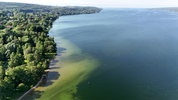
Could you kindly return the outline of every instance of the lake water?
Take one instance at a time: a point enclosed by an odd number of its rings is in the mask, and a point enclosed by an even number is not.
[[[174,12],[143,9],[119,9],[103,9],[99,14],[95,14],[68,16],[59,17],[59,19],[55,21],[53,27],[50,31],[50,36],[54,36],[55,40],[58,44],[59,61],[60,67],[64,67],[68,65],[74,65],[71,72],[65,73],[67,75],[73,72],[80,73],[73,81],[70,81],[71,84],[76,83],[75,85],[70,85],[75,87],[75,91],[70,92],[70,100],[173,100],[178,100],[178,13]],[[61,94],[70,90],[65,90],[55,94],[52,98]],[[75,65],[80,62],[84,59],[88,59],[84,63]],[[67,55],[68,51],[73,52],[72,55]],[[59,79],[63,76],[59,71]],[[45,97],[44,95],[49,94],[46,92],[40,97]],[[76,70],[74,70],[76,65],[80,67]],[[84,70],[80,71],[81,68],[88,68]],[[69,100],[68,98],[59,100]],[[80,81],[74,81],[80,78]],[[66,56],[59,57],[66,54]],[[73,79],[72,77],[67,79]],[[65,70],[70,70],[69,68]],[[60,87],[65,87],[64,85]],[[58,100],[60,99],[54,98]]]

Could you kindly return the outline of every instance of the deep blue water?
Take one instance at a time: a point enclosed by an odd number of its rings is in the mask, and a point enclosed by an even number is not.
[[[103,9],[100,13],[96,14],[69,16],[60,17],[54,24],[53,28],[53,32],[58,32],[57,36],[59,35],[67,39],[82,49],[82,51],[90,54],[99,60],[101,64],[99,68],[93,72],[90,78],[78,85],[78,89],[76,94],[73,94],[83,100],[178,100],[178,13],[176,12],[142,9]],[[90,82],[90,85],[86,84],[86,83]],[[50,34],[55,37],[55,34]]]

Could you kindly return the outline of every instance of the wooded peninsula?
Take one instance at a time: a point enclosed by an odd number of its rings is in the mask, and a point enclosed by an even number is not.
[[[152,10],[160,10],[171,11],[178,12],[178,7],[164,7],[162,8],[152,8]]]
[[[57,51],[56,44],[53,37],[49,37],[48,33],[54,21],[61,16],[69,15],[98,13],[102,10],[100,8],[92,7],[73,7],[71,6],[67,7],[49,6],[33,4],[17,3],[4,2],[0,2],[0,100],[6,100],[17,99],[18,93],[22,93],[28,90],[32,87],[36,85],[36,84],[44,73],[46,69],[48,69],[50,63],[50,59],[54,57],[57,53],[55,52]]]

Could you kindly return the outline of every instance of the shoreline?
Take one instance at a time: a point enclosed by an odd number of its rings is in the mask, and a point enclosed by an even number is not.
[[[51,59],[50,67],[49,71],[46,77],[46,82],[39,86],[40,87],[35,88],[33,92],[39,92],[44,94],[42,95],[36,95],[32,93],[32,95],[28,95],[23,99],[21,100],[31,100],[33,97],[38,96],[36,97],[40,96],[41,97],[36,100],[45,100],[43,99],[48,100],[52,99],[55,97],[60,98],[64,98],[68,100],[72,100],[73,96],[72,94],[77,92],[77,85],[81,82],[87,79],[94,70],[99,66],[99,62],[94,58],[91,56],[87,54],[82,54],[81,49],[80,49],[73,44],[69,42],[69,41],[65,39],[61,44],[62,45],[57,47],[66,47],[65,53],[61,53],[61,55],[57,55],[52,61]],[[73,54],[77,54],[76,53],[80,54],[78,56],[79,58],[77,62],[70,61],[73,59]],[[60,76],[56,79],[51,78],[51,75],[58,75],[56,74],[60,74]],[[52,91],[54,90],[58,91],[56,92]],[[60,95],[56,93],[60,93],[62,95]],[[81,58],[85,58],[83,59],[81,61]],[[69,94],[68,91],[71,91]],[[57,62],[55,61],[58,60]],[[51,91],[53,92],[48,92]],[[48,94],[50,93],[51,95]],[[69,60],[69,64],[68,62]],[[55,62],[55,66],[54,64]],[[53,76],[55,77],[57,76]],[[52,85],[51,83],[52,81]],[[92,67],[89,67],[90,66]],[[59,88],[61,89],[58,89]]]
[[[65,90],[69,91],[69,90],[74,92],[70,93],[66,93],[66,92],[61,93],[65,96],[60,95],[60,99],[61,98],[71,97],[67,99],[73,98],[72,97],[72,93],[76,93],[77,91],[77,84],[78,84],[88,78],[92,71],[99,66],[99,61],[91,56],[87,54],[82,54],[82,52],[80,48],[79,48],[75,45],[62,37],[60,37],[59,41],[56,41],[54,40],[57,45],[57,49],[64,48],[67,50],[57,51],[57,55],[52,59],[50,60],[49,71],[49,72],[46,77],[46,82],[39,86],[40,87],[35,88],[33,92],[38,91],[39,91],[44,94],[45,94],[49,91],[56,87],[61,87],[63,88],[59,91],[65,91]],[[75,58],[79,58],[77,62],[76,62],[75,66],[74,64],[67,64],[73,59],[73,55],[79,54],[77,55],[79,56]],[[77,79],[75,81],[76,81],[75,83],[65,87],[66,84],[74,83],[70,81],[74,81],[73,79]],[[39,94],[41,95],[39,99],[42,100],[43,100],[44,97],[46,100],[46,96]],[[86,70],[84,66],[94,66]],[[54,77],[58,77],[55,79],[51,78],[51,74],[52,75],[55,74]],[[68,59],[68,61],[64,61],[63,57]],[[26,100],[30,100],[29,95],[28,95]],[[79,75],[80,79],[78,80],[77,78]],[[58,17],[53,23],[57,20],[59,19]],[[72,73],[68,75],[66,73]],[[49,35],[50,33],[50,32],[52,28],[49,31]],[[75,61],[77,59],[74,59],[74,63]],[[36,94],[31,93],[33,94],[31,96]],[[82,66],[78,66],[78,65],[82,65]],[[80,71],[77,73],[75,72]],[[84,68],[82,68],[83,65]],[[48,98],[50,97],[48,96],[47,96]],[[72,58],[69,57],[71,56]],[[77,63],[78,62],[79,60],[79,63]],[[60,86],[59,84],[60,82]],[[85,57],[86,56],[88,57]],[[91,63],[88,63],[89,62]],[[85,72],[87,73],[84,73]],[[41,98],[43,99],[40,99]]]
[[[28,4],[28,10],[22,7],[27,4],[20,5],[22,3],[13,3],[17,7],[11,7],[11,3],[2,2],[2,6],[3,5],[9,9],[4,12],[2,17],[7,17],[6,21],[1,24],[1,33],[4,34],[0,37],[3,39],[0,44],[1,44],[1,49],[0,55],[4,55],[0,57],[1,62],[1,66],[2,72],[1,84],[0,84],[2,88],[0,98],[5,99],[10,99],[14,100],[16,99],[25,92],[32,87],[39,83],[37,83],[41,78],[41,77],[49,67],[50,62],[52,57],[56,55],[56,43],[53,37],[48,35],[53,26],[53,24],[60,16],[86,14],[99,13],[102,9],[95,7],[57,7],[45,6],[41,5],[41,6],[36,8],[36,4]],[[52,76],[51,80],[57,80],[60,75],[56,71],[57,77]],[[13,50],[6,49],[13,44]],[[7,8],[1,8],[1,10],[5,10]],[[8,23],[10,28],[6,27]],[[14,20],[15,24],[11,25]],[[9,51],[7,55],[5,51]],[[53,81],[48,85],[52,85]],[[7,68],[8,67],[7,71],[3,71]]]
[[[36,85],[24,93],[17,99],[15,100],[22,100],[24,98],[30,93],[34,91],[35,91],[36,87],[37,89],[42,83],[43,85],[42,81],[47,78],[45,77],[47,76],[50,69],[50,65],[49,68],[45,70],[46,74],[43,74],[41,78]],[[50,64],[53,59],[54,61],[54,59],[57,55],[56,55],[50,59]]]
[[[77,85],[81,82],[87,79],[91,74],[99,65],[99,61],[88,54],[83,54],[80,48],[79,48],[75,45],[69,41],[65,39],[64,38],[63,40],[61,36],[61,44],[59,47],[63,47],[66,48],[65,53],[61,53],[61,56],[57,56],[57,59],[60,61],[55,65],[58,66],[59,64],[60,68],[57,70],[56,70],[60,75],[58,79],[57,80],[53,80],[54,83],[50,86],[45,89],[42,89],[45,91],[39,100],[44,100],[44,97],[46,100],[55,99],[63,99],[72,100],[73,96],[72,94],[75,94],[77,91]],[[69,91],[71,92],[68,92]]]

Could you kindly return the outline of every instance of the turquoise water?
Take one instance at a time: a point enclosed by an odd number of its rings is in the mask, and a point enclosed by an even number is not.
[[[99,60],[100,65],[91,75],[88,79],[84,81],[77,85],[77,93],[72,95],[79,98],[82,100],[178,100],[178,13],[174,12],[153,10],[141,9],[103,9],[100,13],[96,14],[69,16],[60,17],[54,24],[50,32],[50,36],[56,37],[61,36],[66,39],[73,43],[81,49],[83,53],[87,53],[91,55],[95,58]],[[59,41],[57,37],[55,41]]]

